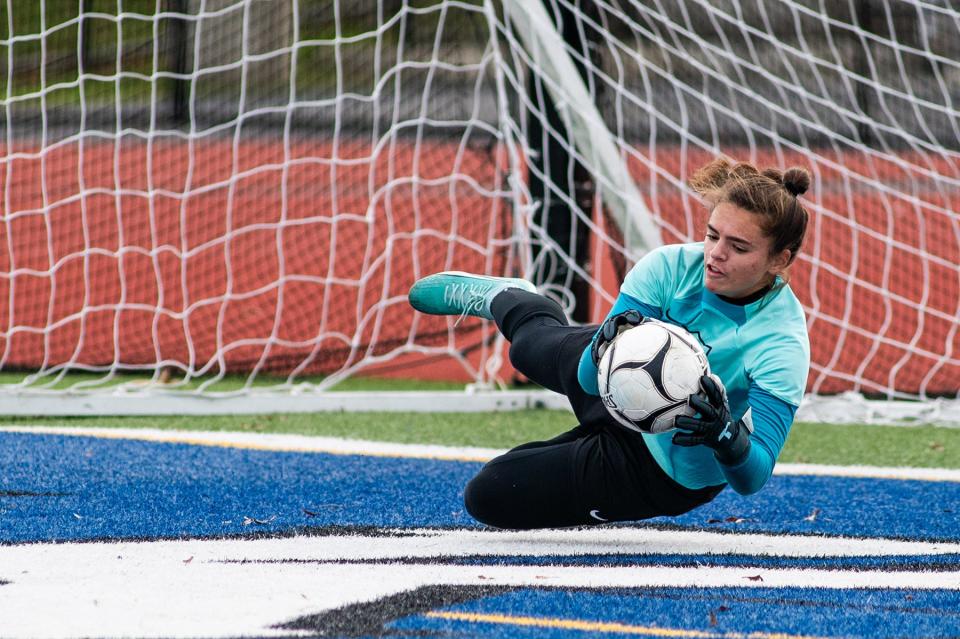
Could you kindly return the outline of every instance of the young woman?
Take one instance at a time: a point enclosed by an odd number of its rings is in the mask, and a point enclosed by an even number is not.
[[[704,242],[660,247],[643,257],[627,274],[611,312],[600,326],[570,327],[558,304],[537,294],[529,281],[452,272],[438,273],[415,282],[408,296],[413,307],[424,313],[470,315],[493,319],[510,344],[510,358],[515,368],[537,384],[568,396],[579,425],[551,440],[522,445],[487,463],[465,489],[465,507],[475,519],[495,527],[520,529],[571,526],[681,514],[712,500],[727,484],[742,495],[757,492],[769,478],[803,394],[809,366],[809,347],[803,310],[785,280],[785,272],[800,251],[809,217],[798,197],[809,188],[809,173],[801,168],[757,170],[754,166],[718,158],[695,173],[689,183],[711,209]],[[604,349],[619,332],[639,323],[644,316],[680,325],[701,339],[713,373],[701,379],[702,392],[690,397],[696,416],[676,418],[674,431],[652,435],[630,431],[610,416],[597,393],[597,363]]]

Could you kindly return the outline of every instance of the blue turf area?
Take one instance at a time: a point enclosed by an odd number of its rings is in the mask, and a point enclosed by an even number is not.
[[[306,453],[290,453],[41,434],[0,433],[0,542],[218,536],[292,532],[311,527],[343,526],[412,527],[460,527],[477,525],[462,509],[462,487],[481,465],[474,463]],[[727,490],[713,503],[684,516],[654,523],[720,530],[787,532],[950,540],[960,540],[960,483],[809,477],[774,477],[762,492],[747,499]]]
[[[431,615],[416,615],[396,620],[388,629],[396,633],[383,636],[449,636],[569,639],[590,630],[596,634],[688,637],[747,636],[810,637],[960,637],[960,591],[945,591],[730,588],[702,589],[659,588],[597,591],[584,590],[520,589],[443,608],[440,613],[452,613],[454,618]],[[577,624],[605,623],[597,628]]]
[[[243,536],[375,527],[476,527],[462,507],[462,488],[481,465],[477,463],[268,451],[69,436],[0,432],[0,543],[70,540]],[[339,609],[316,616],[334,621],[314,629],[322,636],[430,637],[445,636],[498,639],[572,639],[588,636],[757,637],[795,639],[818,637],[960,637],[960,584],[954,590],[838,589],[747,587],[705,588],[614,588],[488,587],[479,576],[472,587],[435,584],[367,604],[363,610]],[[775,476],[766,490],[748,499],[726,490],[715,502],[680,518],[654,520],[657,525],[710,530],[784,532],[960,541],[960,483]],[[725,555],[595,555],[496,557],[462,556],[454,552],[441,563],[471,565],[463,573],[475,574],[491,564],[600,566],[681,565],[803,568],[956,571],[959,555],[828,558],[802,558]]]

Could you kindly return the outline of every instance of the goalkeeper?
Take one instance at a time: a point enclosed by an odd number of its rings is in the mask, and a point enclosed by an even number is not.
[[[409,294],[410,303],[422,313],[478,316],[494,320],[510,344],[510,359],[516,369],[541,386],[568,396],[579,425],[551,440],[521,445],[487,463],[465,488],[465,507],[475,519],[495,527],[517,529],[572,526],[682,514],[713,499],[728,484],[741,495],[757,492],[769,478],[804,392],[809,365],[809,348],[804,313],[786,280],[788,267],[796,259],[806,231],[808,214],[799,198],[809,188],[810,176],[803,168],[761,170],[720,157],[698,170],[689,182],[710,209],[704,242],[665,246],[650,252],[628,272],[611,312],[600,326],[571,327],[558,304],[540,295],[529,281],[445,271],[416,281]],[[713,375],[701,377],[702,392],[689,398],[695,415],[676,418],[673,432],[642,434],[623,427],[610,415],[598,395],[597,362],[612,338],[645,316],[682,326],[702,340]]]

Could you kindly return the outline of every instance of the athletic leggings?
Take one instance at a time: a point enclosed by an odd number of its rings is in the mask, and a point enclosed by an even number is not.
[[[681,514],[712,500],[724,486],[714,486],[693,491],[668,478],[651,455],[640,434],[629,431],[611,418],[599,397],[585,393],[577,380],[578,361],[596,330],[596,326],[570,327],[559,305],[545,297],[517,289],[509,289],[497,295],[490,306],[499,329],[510,342],[510,359],[514,367],[535,383],[567,396],[579,425],[548,441],[523,444],[488,462],[466,487],[464,499],[467,511],[480,522],[500,528],[521,529],[576,526]]]

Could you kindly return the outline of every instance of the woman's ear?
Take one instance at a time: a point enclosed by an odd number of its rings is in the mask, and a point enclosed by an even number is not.
[[[795,256],[795,254],[789,249],[783,249],[780,253],[776,254],[770,261],[768,272],[775,276],[781,274],[792,262]]]

